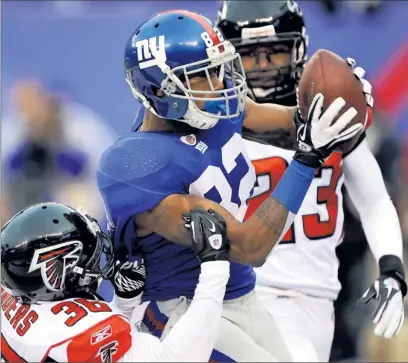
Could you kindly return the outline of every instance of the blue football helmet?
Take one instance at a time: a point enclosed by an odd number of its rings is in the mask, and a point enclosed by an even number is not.
[[[233,122],[240,120],[243,116],[247,87],[243,68],[240,56],[230,42],[225,40],[219,30],[213,26],[210,20],[198,14],[183,10],[173,10],[158,14],[146,21],[133,32],[127,43],[125,54],[125,64],[126,80],[130,87],[134,96],[147,109],[160,118],[184,122],[195,128],[202,129],[207,129],[215,126],[219,119],[229,119]],[[191,81],[193,77],[201,77],[208,82],[208,90],[192,90]],[[204,105],[202,110],[196,104],[197,100]]]

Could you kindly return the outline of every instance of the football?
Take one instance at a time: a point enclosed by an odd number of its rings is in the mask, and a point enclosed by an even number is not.
[[[298,95],[298,102],[300,109],[301,115],[305,120],[308,114],[309,108],[313,99],[316,94],[321,93],[324,95],[324,100],[323,113],[336,98],[341,97],[346,101],[346,104],[340,113],[340,116],[346,110],[351,107],[355,107],[358,113],[356,117],[351,121],[348,127],[358,123],[364,124],[365,122],[367,107],[362,84],[354,74],[351,67],[347,64],[346,60],[334,53],[325,49],[321,49],[314,54],[307,63],[305,67],[299,84]],[[344,153],[350,150],[355,145],[361,134],[359,133],[351,139],[341,144],[336,150]],[[339,118],[337,117],[334,122]]]

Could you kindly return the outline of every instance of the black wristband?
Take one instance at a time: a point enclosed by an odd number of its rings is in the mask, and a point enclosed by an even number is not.
[[[403,263],[400,258],[394,255],[385,255],[380,258],[379,262],[379,266],[380,274],[386,276],[392,277],[396,279],[400,284],[400,288],[403,296],[407,295],[407,285],[405,279],[405,269]]]
[[[116,289],[113,290],[115,290],[115,294],[120,298],[127,299],[132,299],[136,297],[141,294],[143,290],[137,290],[125,292],[120,291]]]
[[[323,156],[315,150],[308,152],[308,153],[297,150],[294,155],[293,159],[298,161],[305,165],[316,169],[320,167],[324,162],[325,160]]]

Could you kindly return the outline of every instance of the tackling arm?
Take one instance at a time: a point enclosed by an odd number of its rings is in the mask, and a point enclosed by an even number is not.
[[[143,333],[133,332],[132,347],[121,359],[122,362],[133,362],[137,361],[146,362],[207,362],[213,350],[217,336],[218,327],[221,317],[222,308],[226,285],[229,278],[229,263],[225,261],[217,261],[215,262],[206,262],[201,265],[201,272],[195,294],[191,304],[186,312],[169,332],[167,336],[162,341],[152,336]]]
[[[357,148],[344,158],[344,170],[346,187],[355,206],[359,213],[364,231],[373,254],[377,262],[385,255],[393,255],[402,260],[403,250],[402,237],[400,225],[396,210],[389,196],[379,167],[373,155],[369,149],[365,138]]]

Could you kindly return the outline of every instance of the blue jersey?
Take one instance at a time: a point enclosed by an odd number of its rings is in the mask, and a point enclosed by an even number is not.
[[[144,255],[147,272],[144,300],[162,301],[185,296],[192,299],[197,284],[200,270],[199,263],[192,249],[171,242],[155,233],[143,238],[136,238],[134,216],[154,208],[166,197],[173,194],[191,194],[205,197],[218,203],[225,208],[239,220],[243,220],[247,207],[247,201],[251,194],[255,183],[255,173],[252,165],[245,152],[241,134],[242,122],[234,123],[227,120],[222,120],[211,129],[189,134],[178,132],[134,131],[120,137],[102,156],[97,176],[99,189],[102,195],[115,244],[123,243]],[[255,277],[252,267],[231,262],[230,276],[225,298],[232,299],[239,297],[251,291],[255,284]]]

